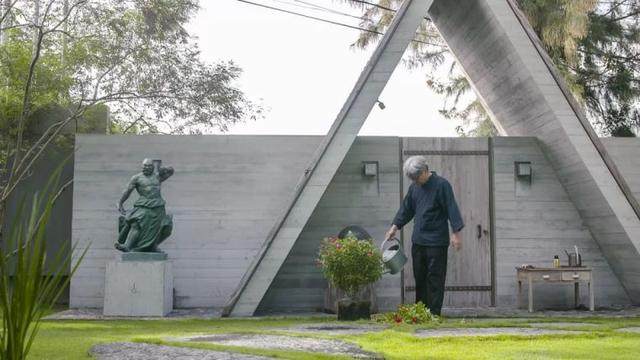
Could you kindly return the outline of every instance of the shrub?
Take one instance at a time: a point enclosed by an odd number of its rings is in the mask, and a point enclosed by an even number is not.
[[[321,267],[326,278],[336,287],[344,291],[351,299],[355,299],[359,291],[366,285],[375,282],[381,278],[383,271],[382,257],[378,248],[374,245],[372,240],[359,240],[351,235],[341,239],[334,237],[326,238],[322,241],[319,253],[318,263]]]
[[[378,315],[375,319],[379,322],[384,322],[396,324],[421,324],[439,320],[437,316],[432,314],[428,308],[421,302],[414,304],[405,304],[399,305],[397,311]]]

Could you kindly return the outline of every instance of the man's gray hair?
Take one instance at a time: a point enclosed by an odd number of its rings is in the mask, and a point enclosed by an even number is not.
[[[404,174],[409,178],[414,181],[418,179],[420,175],[423,171],[427,171],[429,170],[426,157],[422,156],[411,156],[404,162],[403,169]]]

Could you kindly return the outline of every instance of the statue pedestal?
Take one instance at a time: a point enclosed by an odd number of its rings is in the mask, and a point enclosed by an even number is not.
[[[173,281],[172,266],[164,253],[122,253],[117,260],[106,263],[105,290],[103,314],[109,316],[166,316],[173,308]]]

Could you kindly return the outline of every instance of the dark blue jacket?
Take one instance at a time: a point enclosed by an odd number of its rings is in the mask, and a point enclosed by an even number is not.
[[[444,178],[432,173],[426,183],[421,186],[412,182],[394,219],[393,222],[399,229],[414,218],[414,227],[412,237],[412,243],[428,246],[449,246],[449,221],[453,232],[459,232],[464,226],[450,183]]]

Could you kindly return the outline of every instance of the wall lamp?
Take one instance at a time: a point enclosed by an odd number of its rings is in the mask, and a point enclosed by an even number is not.
[[[514,163],[515,169],[515,175],[517,180],[527,182],[531,185],[532,177],[532,166],[530,161],[517,161]]]
[[[384,110],[386,107],[384,103],[379,100],[376,100],[376,102],[378,106],[381,110]]]
[[[379,168],[378,170],[378,165],[379,165],[378,161],[364,161],[362,162],[363,166],[363,175],[367,177],[374,177],[378,176]]]

